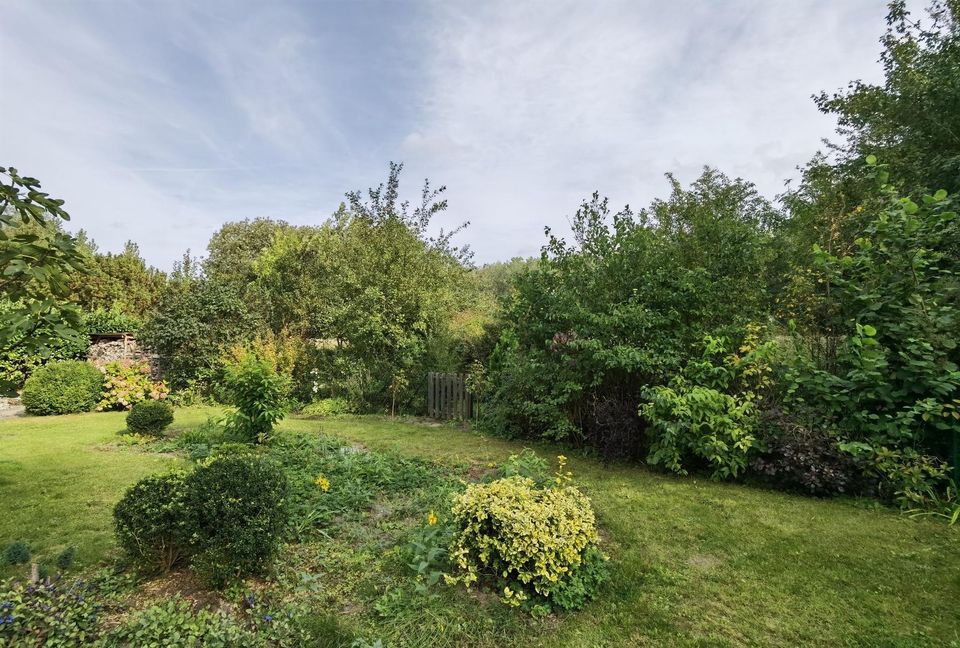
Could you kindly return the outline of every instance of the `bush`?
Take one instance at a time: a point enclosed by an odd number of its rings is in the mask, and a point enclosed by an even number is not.
[[[236,363],[228,366],[225,375],[225,380],[231,403],[238,408],[227,419],[227,429],[241,439],[251,443],[264,443],[269,437],[275,424],[283,419],[286,388],[284,378],[278,374],[270,363],[249,353]]]
[[[83,361],[61,361],[48,364],[36,370],[27,380],[22,391],[21,398],[27,413],[37,415],[49,415],[92,411],[99,400],[103,384],[103,376],[99,370],[91,364]]]
[[[644,390],[643,395],[649,401],[640,406],[640,413],[650,424],[648,431],[652,441],[647,463],[663,466],[679,474],[687,474],[688,470],[684,467],[691,459],[704,461],[709,465],[714,478],[736,477],[747,467],[748,453],[755,443],[753,432],[754,422],[752,402],[747,399],[736,398],[712,388],[698,385],[691,386],[681,379],[677,379],[669,386],[657,386]]]
[[[69,569],[74,564],[76,553],[76,548],[73,546],[68,546],[56,557],[56,565],[61,572]]]
[[[191,521],[186,509],[187,496],[185,475],[181,471],[164,475],[146,477],[129,489],[114,509],[115,529],[119,545],[140,568],[150,572],[166,572],[189,557],[192,552],[192,532]]]
[[[255,456],[230,455],[213,459],[208,464],[200,466],[186,478],[186,503],[190,517],[190,526],[198,553],[193,564],[213,585],[220,586],[237,575],[263,572],[278,551],[281,538],[288,521],[286,476],[280,468],[271,462]]]
[[[763,451],[751,460],[750,467],[754,473],[778,487],[787,490],[798,491],[817,496],[854,493],[864,486],[862,463],[838,446],[838,441],[832,434],[799,428],[792,428],[778,431],[765,440]]]
[[[451,561],[462,575],[447,578],[448,582],[461,582],[468,586],[485,576],[492,576],[503,602],[512,606],[554,606],[563,610],[579,607],[595,595],[597,587],[604,578],[603,557],[597,546],[598,540],[595,519],[589,499],[571,485],[538,489],[531,479],[515,476],[484,484],[472,484],[456,499],[452,510],[456,534],[450,549]]]
[[[174,419],[173,408],[165,402],[153,400],[147,400],[136,403],[126,417],[127,429],[133,433],[140,433],[160,436],[163,430],[172,423]]]
[[[25,564],[30,560],[31,554],[29,547],[26,542],[21,539],[10,544],[4,551],[4,560],[7,564],[12,565]]]
[[[325,398],[310,403],[303,407],[300,413],[305,416],[323,417],[350,414],[355,413],[356,409],[346,398]]]
[[[97,406],[97,411],[120,410],[129,410],[137,403],[148,400],[160,400],[166,398],[169,392],[165,383],[152,381],[149,374],[149,369],[146,363],[133,363],[117,361],[109,363],[102,368],[105,378],[102,397]]]

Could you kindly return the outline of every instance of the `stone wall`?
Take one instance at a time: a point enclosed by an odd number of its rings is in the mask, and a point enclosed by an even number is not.
[[[156,356],[147,352],[139,346],[133,337],[128,335],[120,338],[93,338],[88,353],[87,360],[96,366],[101,367],[112,362],[145,362],[149,366],[151,378],[157,379],[159,375]]]

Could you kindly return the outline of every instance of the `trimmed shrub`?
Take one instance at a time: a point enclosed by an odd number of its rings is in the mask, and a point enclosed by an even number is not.
[[[161,435],[164,429],[172,423],[174,419],[173,408],[165,402],[152,400],[145,400],[135,404],[126,417],[127,428],[130,432],[146,434],[157,436]]]
[[[541,489],[529,478],[515,476],[483,484],[471,484],[455,501],[453,510],[455,533],[449,556],[461,575],[447,578],[447,582],[461,582],[468,587],[485,576],[491,576],[503,602],[511,606],[577,608],[595,595],[597,587],[605,578],[605,558],[597,546],[598,538],[594,514],[589,499],[573,486],[557,486]],[[557,481],[564,483],[567,477],[558,472]]]
[[[92,411],[100,398],[103,385],[103,374],[94,366],[88,362],[71,360],[51,363],[37,369],[27,380],[22,391],[21,398],[27,413],[35,415],[50,415]]]
[[[26,542],[21,539],[10,544],[4,551],[4,560],[8,565],[26,564],[30,559],[31,553]]]
[[[222,586],[234,577],[252,573],[262,573],[277,553],[283,532],[288,522],[287,501],[287,481],[284,472],[272,462],[252,455],[230,455],[214,459],[199,467],[186,478],[186,503],[190,516],[190,526],[198,553],[193,562],[194,567],[213,585]]]
[[[187,515],[186,504],[187,496],[185,475],[181,471],[168,474],[146,477],[129,489],[114,509],[115,529],[119,545],[140,568],[149,572],[165,572],[186,559],[192,553],[191,540],[191,518]]]

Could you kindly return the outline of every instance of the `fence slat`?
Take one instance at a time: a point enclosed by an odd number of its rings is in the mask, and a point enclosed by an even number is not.
[[[467,388],[467,374],[448,372],[428,372],[426,381],[427,397],[426,402],[427,416],[438,419],[467,418],[475,418],[475,397]]]

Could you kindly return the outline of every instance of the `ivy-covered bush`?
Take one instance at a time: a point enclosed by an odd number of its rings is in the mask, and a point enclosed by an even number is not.
[[[286,474],[273,462],[254,455],[230,455],[215,458],[200,466],[186,478],[186,503],[193,543],[197,552],[192,565],[212,584],[219,587],[238,575],[262,573],[277,553],[288,519]]]
[[[103,384],[103,377],[100,371],[92,364],[82,361],[69,360],[50,363],[39,368],[27,379],[20,397],[28,414],[47,415],[87,412],[93,410],[99,400]]]
[[[138,567],[148,572],[162,573],[187,560],[193,552],[193,522],[187,511],[186,476],[181,471],[168,474],[146,477],[130,488],[114,508],[114,520],[118,544]]]
[[[97,411],[120,410],[129,410],[137,403],[147,400],[162,400],[168,396],[169,390],[164,382],[152,380],[149,373],[149,367],[144,362],[135,362],[117,361],[109,363],[103,367],[104,380],[103,393],[97,407]]]
[[[285,412],[286,379],[275,370],[271,363],[250,353],[235,363],[228,365],[225,374],[225,383],[230,401],[237,409],[226,418],[227,429],[239,438],[251,443],[264,443],[269,437],[275,424],[284,418]]]
[[[158,436],[162,434],[163,430],[172,423],[174,419],[173,408],[165,402],[154,400],[146,400],[135,404],[126,417],[127,428],[130,432],[154,435]]]
[[[486,484],[472,484],[456,498],[452,510],[455,532],[449,555],[458,574],[446,577],[448,582],[459,582],[469,586],[483,579],[491,579],[505,604],[533,609],[572,609],[580,607],[594,596],[605,577],[605,558],[599,549],[595,517],[589,499],[575,487],[567,484],[568,474],[562,472],[562,464],[554,485],[538,489],[533,480],[517,476],[500,479]]]

